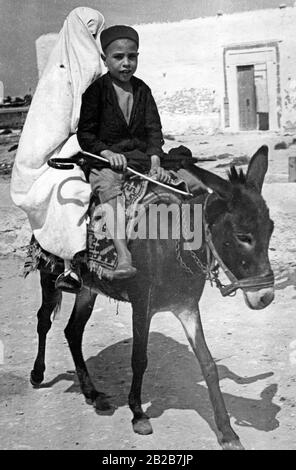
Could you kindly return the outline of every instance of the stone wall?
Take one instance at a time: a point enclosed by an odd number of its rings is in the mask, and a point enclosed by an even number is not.
[[[30,108],[26,107],[23,107],[19,108],[6,108],[8,109],[1,108],[0,111],[0,129],[18,129],[22,128],[26,119],[28,110]]]
[[[209,132],[227,128],[229,121],[227,113],[224,53],[231,46],[236,47],[272,43],[277,45],[277,98],[278,128],[283,131],[296,131],[296,8],[288,8],[261,10],[212,17],[200,18],[171,23],[135,25],[140,37],[140,54],[137,75],[146,81],[152,89],[161,114],[165,132],[185,131],[197,129]],[[37,44],[37,53],[39,68],[43,66],[45,57],[49,54],[47,50],[52,44],[53,35],[46,35]]]
[[[285,112],[285,129],[289,131],[295,131],[296,127],[296,78],[291,79],[291,77],[288,81],[286,86],[284,90],[284,102],[283,104]]]
[[[187,113],[191,120],[194,114],[197,118],[197,128],[200,124],[200,111],[195,110],[195,104],[199,103],[202,110],[204,103],[208,102],[203,111],[205,130],[212,130],[217,126],[225,129],[224,103],[225,95],[225,72],[223,58],[223,51],[231,46],[271,43],[278,44],[279,58],[278,70],[279,76],[279,85],[277,106],[280,119],[280,130],[296,129],[296,109],[294,108],[296,71],[296,35],[295,31],[296,17],[296,8],[288,8],[263,10],[190,20],[186,20],[176,23],[136,25],[141,39],[138,75],[148,82],[153,90],[162,109],[163,120],[167,121],[168,116],[182,108],[184,101],[178,102],[185,92],[190,103],[187,91],[191,90],[192,103],[188,107]],[[212,99],[203,102],[204,97],[214,97],[214,105],[211,105]]]

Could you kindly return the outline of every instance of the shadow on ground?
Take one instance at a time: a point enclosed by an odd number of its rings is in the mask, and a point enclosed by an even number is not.
[[[192,352],[184,345],[160,333],[151,332],[149,342],[149,356],[148,367],[144,380],[142,399],[143,403],[148,403],[147,413],[152,418],[158,418],[168,409],[189,410],[194,410],[206,421],[215,433],[217,433],[213,417],[213,413],[207,390],[200,369]],[[127,405],[127,399],[132,376],[130,365],[132,338],[115,344],[102,350],[98,355],[87,360],[87,367],[98,390],[107,394],[114,409]],[[276,417],[281,408],[272,402],[273,398],[277,391],[277,384],[271,384],[261,391],[260,399],[252,399],[225,393],[223,395],[228,412],[238,425],[252,427],[258,430],[269,432],[280,426]],[[274,375],[270,372],[250,377],[241,377],[217,361],[220,380],[230,379],[239,385],[250,384]],[[51,381],[42,385],[43,388],[51,387],[59,381],[66,380],[74,383],[65,392],[80,393],[78,381],[75,373],[68,371],[67,373],[61,374]]]

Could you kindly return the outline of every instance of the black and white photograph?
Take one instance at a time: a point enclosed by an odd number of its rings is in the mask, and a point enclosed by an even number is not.
[[[189,468],[198,465],[198,451],[240,450],[271,451],[296,450],[296,2],[275,0],[0,0],[0,451],[98,451],[97,464],[134,467],[141,463]]]

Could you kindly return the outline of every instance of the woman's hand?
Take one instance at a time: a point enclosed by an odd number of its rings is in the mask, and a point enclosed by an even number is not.
[[[127,160],[125,156],[123,154],[115,153],[109,150],[105,150],[101,152],[101,156],[105,158],[109,161],[111,168],[117,170],[126,171],[127,165]]]

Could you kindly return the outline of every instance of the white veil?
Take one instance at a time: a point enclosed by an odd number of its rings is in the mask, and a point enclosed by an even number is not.
[[[90,190],[82,172],[78,167],[70,171],[55,170],[46,164],[50,157],[68,157],[80,150],[75,134],[78,123],[81,103],[81,95],[85,90],[102,72],[100,50],[93,33],[97,32],[97,37],[104,26],[104,17],[97,11],[84,6],[73,10],[66,19],[37,86],[21,136],[12,174],[11,187],[11,196],[15,204],[23,209],[27,214],[35,236],[44,249],[64,258],[71,258],[76,252],[85,248],[86,231],[85,216],[88,205]],[[71,232],[71,240],[66,241]]]

